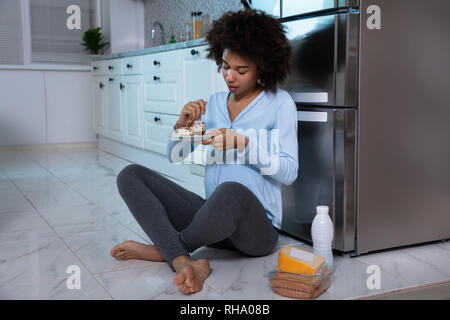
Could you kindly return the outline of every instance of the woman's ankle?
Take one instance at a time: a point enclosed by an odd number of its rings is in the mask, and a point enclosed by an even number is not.
[[[192,261],[191,257],[188,255],[181,255],[172,260],[172,265],[173,269],[178,270],[178,266],[179,267],[185,264],[186,262],[191,261]]]

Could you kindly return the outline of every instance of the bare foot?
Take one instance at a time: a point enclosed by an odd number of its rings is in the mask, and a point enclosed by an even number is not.
[[[122,260],[137,259],[161,262],[165,261],[159,250],[153,245],[145,244],[130,240],[128,240],[121,244],[117,245],[111,249],[110,253],[112,257]]]
[[[184,294],[189,294],[198,292],[202,290],[203,283],[210,273],[209,261],[205,259],[193,260],[189,257],[183,256],[175,258],[177,259],[183,257],[179,263],[172,263],[177,274],[173,281]]]

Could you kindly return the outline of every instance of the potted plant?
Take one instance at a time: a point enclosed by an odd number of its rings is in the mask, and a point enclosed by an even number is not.
[[[88,29],[84,34],[82,40],[83,40],[82,45],[85,46],[85,50],[89,50],[91,55],[99,55],[99,51],[103,49],[105,47],[109,46],[111,44],[108,42],[103,42],[103,36],[101,32],[101,27],[96,28]]]

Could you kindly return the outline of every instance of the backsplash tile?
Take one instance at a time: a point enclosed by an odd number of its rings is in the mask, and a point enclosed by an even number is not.
[[[145,19],[145,48],[159,45],[158,36],[155,37],[156,43],[151,40],[151,32],[153,24],[157,21],[161,23],[165,33],[164,40],[164,44],[168,43],[173,33],[178,43],[180,33],[185,31],[185,23],[193,21],[190,15],[191,11],[202,11],[203,23],[203,32],[208,30],[213,20],[220,18],[222,14],[228,11],[237,11],[244,8],[240,0],[229,0],[225,1],[219,0],[156,0],[144,0]],[[159,32],[159,28],[156,28],[157,32]]]

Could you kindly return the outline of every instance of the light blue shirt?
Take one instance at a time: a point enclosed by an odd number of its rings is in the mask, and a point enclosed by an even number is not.
[[[226,181],[233,181],[241,183],[254,193],[264,207],[273,226],[280,229],[282,218],[282,198],[281,189],[282,185],[290,185],[296,180],[298,172],[297,110],[295,103],[289,94],[285,90],[280,89],[274,94],[263,90],[250,104],[237,115],[233,122],[230,121],[227,105],[228,91],[218,92],[210,96],[205,109],[205,114],[200,116],[205,125],[205,129],[229,128],[248,137],[249,141],[244,151],[240,152],[236,149],[231,149],[219,151],[212,147],[191,142],[173,141],[169,139],[167,146],[167,156],[172,163],[176,163],[171,156],[175,154],[181,159],[185,159],[196,147],[206,147],[208,152],[204,181],[206,200],[213,193],[217,186]],[[259,129],[268,129],[260,134]]]

